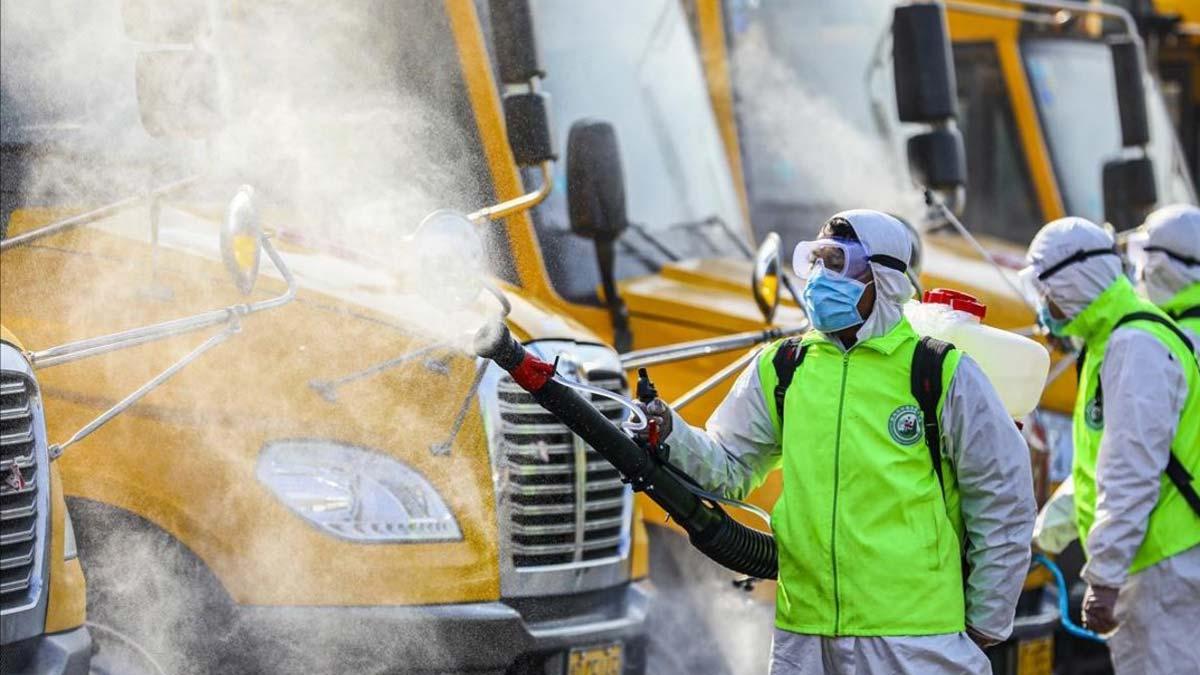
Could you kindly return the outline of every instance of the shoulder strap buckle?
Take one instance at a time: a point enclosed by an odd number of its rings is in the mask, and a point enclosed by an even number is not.
[[[773,394],[777,416],[782,430],[784,422],[784,405],[787,391],[793,380],[795,372],[803,362],[809,345],[801,344],[800,337],[793,337],[784,341],[777,350],[772,362],[775,370],[777,381]]]

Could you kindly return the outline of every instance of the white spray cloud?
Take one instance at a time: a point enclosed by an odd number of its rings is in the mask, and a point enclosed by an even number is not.
[[[221,428],[229,411],[252,405],[255,396],[272,395],[272,418],[293,424],[273,433],[310,434],[312,389],[280,386],[279,368],[293,377],[331,380],[434,340],[459,340],[492,309],[449,311],[423,301],[415,272],[421,263],[409,237],[426,212],[447,207],[470,212],[494,199],[441,2],[298,3],[279,0],[227,4],[200,42],[216,55],[222,70],[226,124],[203,141],[153,138],[140,127],[134,67],[139,53],[156,46],[136,43],[124,33],[119,0],[5,0],[2,15],[3,68],[4,218],[14,209],[43,206],[69,210],[91,208],[198,172],[206,177],[202,188],[164,203],[160,240],[167,253],[182,250],[214,259],[218,241],[211,223],[239,183],[255,184],[266,214],[265,225],[309,246],[284,252],[306,286],[335,298],[308,306],[321,325],[277,324],[268,313],[248,321],[245,330],[139,404],[168,417],[175,437],[190,441],[156,449],[164,453],[204,454],[236,481],[196,509],[195,518],[246,511],[237,501],[253,490],[255,455]],[[16,248],[5,255],[5,324],[17,317],[26,345],[33,349],[208,309],[239,300],[230,287],[197,276],[194,260],[180,264],[178,255],[151,256],[142,244],[121,248],[92,232],[46,238],[36,253]],[[175,545],[164,538],[140,533],[101,515],[80,519],[81,543],[93,582],[91,617],[112,620],[159,658],[168,673],[205,672],[193,640],[237,650],[239,636],[210,630],[213,617],[192,592],[200,567],[174,564]],[[468,359],[452,358],[452,378],[435,374],[421,362],[347,384],[343,397],[375,396],[402,401],[384,424],[369,411],[330,402],[330,416],[342,420],[333,437],[374,437],[382,448],[429,446],[413,439],[441,440],[470,379]],[[75,430],[104,400],[56,414],[57,395],[103,382],[102,399],[114,401],[200,341],[196,335],[47,370],[52,441]],[[261,658],[266,672],[365,672],[402,662],[404,639],[364,645],[358,618],[313,638],[322,660],[299,661],[285,650]],[[277,532],[258,531],[250,522],[236,543],[248,558],[278,558],[300,546]],[[70,450],[64,461],[100,461],[122,439],[119,420]],[[148,242],[148,209],[139,206],[92,229]],[[490,499],[465,481],[449,498],[476,505]],[[445,396],[448,409],[429,416],[430,401]],[[156,479],[185,486],[188,476],[169,474]],[[440,641],[426,639],[414,648],[440,650]],[[32,260],[55,261],[17,275]],[[433,473],[431,481],[448,486],[455,478]],[[260,281],[259,297],[272,292],[271,284]],[[226,380],[212,376],[212,368],[225,368]],[[255,437],[262,432],[249,424],[243,433]],[[330,243],[348,256],[332,256]],[[282,576],[280,586],[300,583]]]
[[[737,106],[748,160],[747,169],[753,202],[786,210],[778,222],[756,223],[756,228],[782,226],[786,238],[811,236],[827,216],[845,208],[871,208],[900,213],[915,213],[921,208],[919,194],[911,187],[906,173],[899,167],[894,143],[871,127],[865,64],[875,43],[864,38],[875,33],[863,29],[838,39],[858,38],[849,48],[857,58],[840,60],[822,51],[814,40],[812,49],[804,49],[812,31],[822,30],[821,24],[801,24],[769,34],[761,21],[751,24],[738,36],[733,54],[734,77],[739,95]],[[794,35],[794,43],[777,44],[783,35]],[[836,89],[824,85],[831,79],[838,84]]]

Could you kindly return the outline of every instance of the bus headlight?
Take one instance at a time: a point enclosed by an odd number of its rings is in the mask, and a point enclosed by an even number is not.
[[[454,541],[463,539],[458,523],[438,492],[421,474],[399,460],[368,450],[327,440],[299,439],[268,443],[260,453],[256,473],[258,479],[283,503],[294,512],[329,534],[349,540],[376,543]]]

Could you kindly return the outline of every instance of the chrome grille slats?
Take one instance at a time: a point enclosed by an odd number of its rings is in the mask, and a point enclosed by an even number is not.
[[[39,449],[44,447],[44,438],[40,438],[42,431],[34,415],[34,387],[22,373],[7,370],[7,361],[4,370],[0,372],[0,610],[9,610],[26,605],[38,574],[37,564],[42,530],[39,526],[44,516],[39,510],[43,495],[39,480]]]
[[[573,434],[552,415],[545,410],[506,374],[497,381],[498,437],[503,440],[497,457],[504,480],[501,501],[507,524],[506,552],[515,568],[526,572],[591,564],[605,560],[619,561],[624,553],[631,511],[631,492],[612,465]],[[576,375],[588,384],[624,394],[627,388],[623,372],[596,370],[584,373],[581,367]],[[596,394],[587,395],[598,409],[615,422],[624,418],[626,410],[617,402]]]

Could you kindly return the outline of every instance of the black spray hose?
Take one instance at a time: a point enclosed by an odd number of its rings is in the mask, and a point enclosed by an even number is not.
[[[693,546],[718,563],[736,572],[760,579],[776,579],[778,570],[777,551],[773,536],[745,526],[730,517],[719,505],[709,504],[687,489],[679,476],[675,475],[576,392],[553,379],[554,367],[529,354],[511,335],[504,324],[498,322],[482,328],[475,337],[475,349],[479,355],[494,361],[510,374],[517,383],[532,394],[535,400],[618,469],[636,490],[643,491],[686,531]]]

